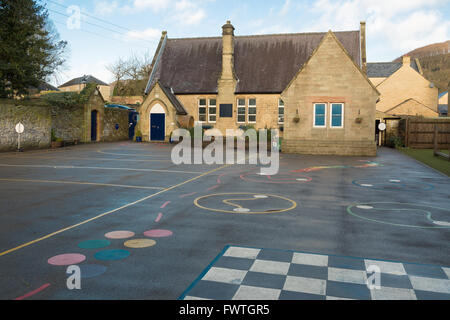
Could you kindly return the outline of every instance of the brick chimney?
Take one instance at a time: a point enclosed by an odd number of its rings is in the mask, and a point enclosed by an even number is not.
[[[405,65],[410,66],[411,62],[411,60],[410,56],[406,55],[405,54],[402,58],[402,62],[404,66]]]
[[[361,68],[364,74],[367,74],[367,65],[366,46],[366,23],[365,21],[361,21],[360,24],[360,35],[361,55]]]

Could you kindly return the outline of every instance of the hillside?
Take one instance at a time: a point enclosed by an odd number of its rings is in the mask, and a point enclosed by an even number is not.
[[[427,79],[431,81],[439,88],[439,92],[443,92],[448,90],[448,86],[450,79],[450,41],[433,44],[413,50],[406,54],[413,58],[418,58],[422,67],[424,75]],[[401,57],[394,61],[397,62],[401,61]]]

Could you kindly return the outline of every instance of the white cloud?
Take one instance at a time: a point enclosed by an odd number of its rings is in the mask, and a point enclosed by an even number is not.
[[[157,12],[161,10],[166,9],[171,5],[171,1],[169,0],[133,0],[133,5],[132,3],[133,8],[138,9],[147,9],[149,8],[156,12]]]
[[[119,5],[117,1],[100,1],[95,4],[94,12],[99,15],[104,16],[109,15],[115,12],[119,7]]]
[[[367,21],[367,37],[368,49],[373,42],[377,46],[367,52],[374,54],[367,59],[374,61],[373,56],[383,59],[393,59],[418,47],[447,40],[450,36],[450,21],[434,8],[444,7],[450,0],[348,0],[332,1],[328,0],[318,0],[310,10],[313,14],[317,15],[316,21],[311,25],[312,31],[335,30],[354,30],[359,27],[359,21]],[[390,54],[395,56],[386,57]]]
[[[286,0],[281,10],[280,11],[280,15],[285,15],[289,12],[291,4],[291,0]]]
[[[178,24],[187,26],[192,25],[197,25],[206,17],[206,13],[204,9],[200,8],[199,3],[193,1],[187,0],[181,0],[175,3],[175,11],[171,19],[177,22]]]
[[[147,40],[149,41],[158,39],[161,35],[161,31],[157,29],[151,28],[147,28],[149,29],[141,30],[134,30],[127,32],[127,37],[133,39],[143,40]]]

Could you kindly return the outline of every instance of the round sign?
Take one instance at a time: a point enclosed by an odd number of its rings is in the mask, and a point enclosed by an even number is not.
[[[19,122],[15,127],[16,132],[20,134],[24,132],[24,126],[23,124]]]
[[[378,127],[379,130],[382,131],[386,130],[386,124],[384,123],[380,123]]]

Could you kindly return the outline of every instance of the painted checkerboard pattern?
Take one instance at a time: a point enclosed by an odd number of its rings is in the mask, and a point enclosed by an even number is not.
[[[219,300],[330,300],[339,299],[376,300],[443,300],[450,300],[450,268],[430,265],[424,265],[349,257],[279,250],[231,246],[227,246],[221,253],[191,285],[179,298],[186,300],[206,299]],[[368,266],[377,265],[381,271],[381,288],[370,290],[366,283],[371,274],[366,271]]]

